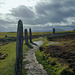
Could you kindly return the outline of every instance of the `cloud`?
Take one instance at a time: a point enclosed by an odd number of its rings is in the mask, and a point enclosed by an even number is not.
[[[52,0],[55,2],[51,3],[46,3],[46,1],[44,2],[38,3],[35,7],[36,12],[38,15],[39,16],[37,20],[41,22],[40,23],[41,25],[44,21],[44,23],[53,22],[60,22],[64,21],[65,23],[65,18],[71,17],[75,17],[75,5],[74,6],[73,1],[75,3],[75,1],[73,0],[72,1],[70,5],[70,0],[61,1],[57,0],[56,1]],[[73,4],[73,5],[72,6],[72,4]]]
[[[1,25],[12,24],[12,22],[4,20],[1,19],[0,21],[0,25],[3,24]]]
[[[0,8],[2,4],[3,5],[5,3],[0,0]]]
[[[0,26],[2,26],[6,28],[6,26],[8,30],[13,29],[13,30],[15,29],[16,31],[15,27],[17,24],[17,22],[20,18],[23,22],[24,26],[24,28],[28,28],[27,29],[31,27],[33,30],[34,31],[47,31],[52,30],[53,26],[54,27],[58,30],[71,30],[75,28],[75,3],[74,5],[75,1],[75,0],[46,0],[48,1],[44,0],[40,0],[40,2],[39,2],[33,7],[28,7],[24,5],[20,5],[19,7],[13,8],[10,10],[10,13],[4,14],[6,15],[2,18],[0,17]],[[0,16],[4,16],[1,14],[0,14]]]
[[[18,20],[13,19],[13,17],[8,15],[9,14],[4,14],[0,13],[0,33],[1,31],[4,32],[13,31],[15,29],[17,21]],[[12,28],[13,30],[11,30]]]
[[[27,18],[27,19],[32,18],[36,17],[35,16],[35,15],[32,10],[31,10],[27,7],[23,5],[20,6],[16,8],[12,8],[11,11],[11,15],[15,16],[16,17]]]
[[[75,5],[73,4],[75,1],[74,0],[70,1],[70,0],[61,1],[57,0],[57,1],[52,0],[49,0],[45,1],[41,1],[35,5],[37,6],[33,7],[36,9],[34,11],[33,8],[32,8],[22,5],[16,8],[14,8],[11,10],[11,14],[9,15],[11,15],[18,18],[22,19],[24,22],[24,24],[35,25],[39,25],[37,24],[43,25],[49,23],[53,23],[51,22],[55,23],[58,23],[65,22],[63,23],[67,22],[66,18],[71,17],[75,17],[75,7],[74,9]]]

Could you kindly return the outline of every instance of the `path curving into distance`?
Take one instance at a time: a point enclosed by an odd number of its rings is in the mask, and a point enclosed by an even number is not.
[[[45,42],[41,41],[37,41],[33,43],[33,48],[31,49],[26,53],[27,55],[24,60],[25,61],[27,61],[29,63],[25,65],[25,69],[27,69],[27,75],[48,75],[46,71],[44,69],[42,65],[38,63],[38,60],[37,62],[35,55],[35,51]]]

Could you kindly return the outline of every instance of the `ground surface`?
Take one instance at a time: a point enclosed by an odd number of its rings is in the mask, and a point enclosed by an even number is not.
[[[47,75],[47,73],[44,69],[42,65],[37,62],[39,61],[37,61],[35,56],[35,52],[43,43],[43,41],[37,41],[33,43],[33,48],[31,49],[26,53],[24,54],[27,54],[26,58],[23,60],[29,63],[25,65],[25,69],[27,69],[27,75]]]
[[[57,36],[57,37],[53,37],[52,40],[50,39],[50,43],[49,43],[50,45],[44,48],[44,50],[43,50],[48,59],[48,57],[56,58],[58,62],[59,61],[62,65],[65,65],[69,67],[65,69],[63,72],[64,74],[61,75],[75,75],[75,34],[68,34],[69,35]],[[65,72],[67,72],[65,73]],[[66,74],[67,73],[67,74]],[[68,74],[69,73],[69,74]]]

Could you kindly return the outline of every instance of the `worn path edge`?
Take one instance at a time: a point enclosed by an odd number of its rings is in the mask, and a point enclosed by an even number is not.
[[[35,53],[38,48],[43,45],[44,42],[42,41],[35,41],[34,44],[36,45],[31,45],[34,47],[31,49],[26,53],[25,52],[26,55],[24,60],[22,60],[29,63],[25,65],[25,69],[27,69],[27,75],[49,75],[47,73],[41,64],[40,65],[36,59],[35,54]]]

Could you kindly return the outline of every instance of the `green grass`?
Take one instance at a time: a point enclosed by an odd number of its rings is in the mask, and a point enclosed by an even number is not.
[[[60,75],[61,71],[66,68],[67,68],[67,66],[63,66],[58,62],[56,58],[51,58],[53,57],[46,58],[48,57],[44,54],[43,50],[41,53],[39,49],[38,49],[35,54],[37,59],[39,63],[43,65],[43,66],[46,70],[49,75]],[[42,47],[48,46],[49,44],[49,43],[46,39],[45,37],[44,41],[44,45],[43,43]],[[54,63],[56,63],[56,65],[52,66],[53,65],[50,65]]]
[[[75,31],[59,31],[55,33],[64,33],[71,32],[75,32]]]
[[[0,32],[0,38],[5,38],[5,35],[7,35],[7,37],[16,37],[17,36],[17,32]],[[50,33],[52,32],[32,32],[32,35],[40,35]],[[23,32],[23,37],[25,35]],[[29,36],[29,33],[28,34]]]
[[[0,52],[5,53],[3,54],[8,54],[8,55],[5,59],[1,60],[0,61],[0,75],[14,75],[14,66],[16,58],[16,42],[13,42],[15,43],[11,43],[3,46],[0,46]],[[27,52],[30,48],[25,44],[25,40],[23,43],[23,53]],[[24,69],[25,64],[26,64],[28,63],[23,61],[23,67],[22,71],[23,75],[26,75],[27,74],[25,68]],[[37,41],[41,39],[39,38],[37,39],[33,39],[33,41]],[[23,54],[23,58],[25,59],[25,54]],[[29,42],[30,45],[29,46],[31,47],[31,44]]]
[[[16,37],[17,36],[17,32],[0,32],[0,38],[5,38],[5,34],[6,35],[9,37]],[[52,32],[32,32],[32,35],[37,35],[48,34],[52,34]],[[75,32],[75,31],[60,31],[55,33],[62,33],[71,32]],[[24,32],[23,35],[24,37]],[[29,33],[28,34],[29,36]]]
[[[63,66],[59,63],[57,61],[55,58],[51,58],[47,59],[46,56],[44,60],[43,57],[44,55],[45,57],[45,54],[40,52],[41,51],[37,50],[35,56],[36,54],[36,57],[40,64],[42,64],[45,69],[49,75],[60,75],[61,71],[66,68],[67,68],[67,66]],[[50,64],[54,62],[56,62],[56,64],[57,65],[53,66]]]
[[[1,49],[2,51],[0,52],[8,54],[8,57],[6,59],[0,60],[0,74],[3,75],[14,75],[14,66],[16,53],[16,43],[13,43],[9,44],[4,46],[3,45]]]
[[[5,38],[5,34],[6,35],[9,37],[16,37],[17,35],[17,33],[15,32],[0,32],[0,38]]]
[[[14,66],[16,58],[16,43],[10,43],[12,44],[8,44],[6,45],[1,47],[0,52],[8,54],[8,55],[5,59],[1,60],[0,61],[0,75],[14,75]],[[28,46],[25,45],[25,41],[24,43],[23,46],[23,52],[25,52],[29,49]],[[23,61],[23,75],[26,74],[26,70],[24,69],[24,65],[25,65]],[[24,55],[23,54],[23,56],[24,56]]]
[[[0,46],[0,52],[5,53],[3,54],[7,54],[9,55],[5,58],[7,59],[0,60],[0,75],[14,75],[14,68],[16,53],[16,43],[14,43],[16,42],[12,43],[2,46]],[[46,62],[49,61],[51,62],[54,61],[54,58],[50,58],[45,60],[42,60],[43,56],[45,56],[45,55],[42,51],[42,53],[38,51],[40,50],[37,50],[36,53],[37,60],[42,64],[43,64],[44,68],[46,69],[49,74],[50,72],[50,75],[55,75],[53,74],[58,75],[60,75],[60,73],[65,67],[66,69],[66,66],[64,67],[61,66],[60,63],[57,62],[55,58],[55,60],[57,64],[56,66],[52,66]],[[5,34],[6,35],[9,37],[16,37],[17,33],[15,32],[11,33],[13,32],[7,32],[9,33],[3,32],[5,33],[1,32],[0,33],[0,38],[5,38]],[[43,44],[43,47],[50,45],[49,44],[47,40],[46,41],[46,37],[45,39],[43,38],[36,38],[38,39],[33,39],[33,41],[35,41],[42,40],[46,42]],[[25,45],[25,43],[24,41],[23,48],[23,53],[29,50],[28,46]],[[33,33],[33,35],[39,34],[38,35],[42,34],[46,34],[50,32],[43,32],[39,33],[41,32],[35,32],[37,33]],[[26,69],[25,71],[24,66],[27,62],[23,62],[23,75],[27,74],[26,73]],[[24,54],[23,56],[25,56]],[[24,36],[24,33],[23,34]]]
[[[5,39],[5,36],[6,34],[8,37],[6,39],[8,39],[6,43],[4,42],[0,42],[1,46],[0,47],[0,52],[4,54],[2,55],[6,54],[9,55],[5,58],[6,59],[0,60],[0,75],[14,75],[14,66],[16,58],[16,42],[13,41],[13,44],[12,41],[11,42],[10,37],[12,40],[11,36],[12,37],[16,38],[17,34],[16,32],[0,32],[0,39],[3,39],[1,38]],[[24,41],[23,48],[23,53],[27,52],[29,49],[27,45],[26,46]],[[26,73],[26,69],[25,71],[24,67],[26,63],[27,62],[23,62],[23,75],[27,74]],[[33,41],[37,41],[40,39],[36,38],[38,39],[34,39]],[[23,58],[25,58],[25,55],[23,55]],[[10,43],[8,41],[9,39]],[[30,44],[29,46],[31,46]],[[24,36],[24,33],[23,34]],[[34,34],[33,33],[33,35],[34,35]],[[6,44],[7,43],[9,44]],[[3,45],[4,44],[6,45]],[[3,57],[4,56],[2,56],[2,57]]]

